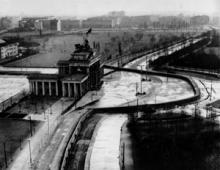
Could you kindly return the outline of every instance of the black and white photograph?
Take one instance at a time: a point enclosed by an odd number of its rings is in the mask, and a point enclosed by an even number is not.
[[[0,0],[0,170],[220,170],[220,0]]]

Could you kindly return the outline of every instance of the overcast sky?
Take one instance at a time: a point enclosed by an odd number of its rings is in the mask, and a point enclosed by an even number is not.
[[[110,11],[117,10],[124,10],[127,15],[134,15],[147,14],[154,13],[152,14],[164,13],[168,14],[175,13],[183,13],[198,14],[198,13],[211,15],[218,13],[219,15],[220,7],[220,0],[0,0],[0,15],[54,15],[56,16],[59,15],[75,16],[82,17],[100,15],[105,14]]]

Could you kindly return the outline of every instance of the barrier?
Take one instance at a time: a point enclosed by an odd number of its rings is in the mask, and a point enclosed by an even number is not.
[[[189,83],[191,86],[194,92],[194,96],[184,99],[176,100],[176,101],[160,103],[156,104],[147,104],[135,106],[127,106],[111,107],[99,108],[95,108],[81,115],[81,116],[78,121],[76,126],[72,127],[65,142],[64,141],[65,145],[62,146],[57,153],[62,153],[61,155],[54,160],[52,166],[49,168],[52,170],[63,170],[65,169],[66,159],[68,159],[69,151],[71,146],[72,148],[76,143],[77,139],[77,135],[78,135],[82,127],[83,122],[90,116],[94,113],[114,113],[118,112],[123,113],[133,113],[137,111],[151,111],[155,109],[162,108],[169,108],[174,107],[178,105],[184,105],[199,100],[201,95],[200,90],[196,83],[191,79],[185,76],[180,75],[176,74],[167,73],[152,71],[145,71],[125,68],[121,68],[107,65],[102,66],[108,69],[112,69],[114,73],[114,71],[123,71],[136,73],[141,74],[156,75],[166,77],[171,77],[183,80]],[[138,58],[156,51],[164,49],[164,46],[162,49],[158,48],[154,50],[145,51],[134,55],[122,56],[125,58],[121,62],[122,65],[132,61]],[[189,38],[189,39],[180,41],[179,43],[184,43],[191,40],[193,38]],[[109,63],[118,61],[118,59],[114,59],[110,61],[107,62]]]
[[[68,136],[64,142],[64,146],[63,144],[59,149],[59,152],[56,153],[59,155],[56,155],[54,160],[50,167],[51,170],[63,170],[65,169],[66,159],[67,159],[69,154],[69,150],[72,145],[75,145],[77,138],[78,134],[79,134],[82,127],[83,122],[94,113],[94,110],[89,110],[87,111],[81,115],[76,125],[72,127],[72,128],[69,132],[67,136]],[[60,154],[61,153],[63,154]]]
[[[194,102],[200,99],[201,95],[200,90],[198,86],[193,79],[190,78],[182,75],[168,73],[153,71],[146,71],[138,70],[127,68],[121,68],[112,66],[104,65],[104,68],[112,69],[113,70],[131,72],[140,74],[157,75],[157,76],[170,77],[180,79],[189,83],[193,90],[194,94],[194,96],[184,99],[182,99],[174,101],[161,103],[155,104],[147,104],[135,106],[128,106],[110,107],[96,108],[95,107],[94,112],[97,112],[102,113],[100,112],[111,113],[117,112],[124,113],[132,113],[136,111],[145,111],[153,109],[166,108],[170,108],[174,107],[178,105],[186,105],[186,104]]]

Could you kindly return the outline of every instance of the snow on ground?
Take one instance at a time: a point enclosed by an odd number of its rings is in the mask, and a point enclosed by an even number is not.
[[[0,75],[0,102],[1,102],[8,99],[9,98],[24,90],[29,90],[29,83],[26,77],[24,76],[14,76],[4,75]]]
[[[135,73],[121,72],[116,72],[110,75],[109,75],[104,78],[104,83],[102,87],[101,91],[103,91],[103,96],[99,102],[94,106],[97,107],[101,107],[116,106],[129,102],[136,99],[136,88],[138,84],[138,88],[137,90],[140,91],[140,81],[141,77],[140,75]],[[144,82],[142,83],[143,91],[148,92],[152,90],[156,85],[161,84],[161,83],[160,79],[152,77],[152,81],[150,82]]]
[[[167,82],[167,78],[163,77],[160,77],[163,83],[161,87],[159,87],[158,91],[160,91],[156,94],[155,95],[156,99],[156,103],[160,103],[165,102],[178,100],[186,98],[191,97],[195,94],[194,93],[191,86],[186,82],[182,80],[178,79],[170,78],[169,77]],[[148,99],[148,103],[155,103],[155,99],[153,102],[152,97],[149,101]]]
[[[12,71],[27,72],[38,72],[44,74],[57,74],[58,72],[58,68],[30,68],[14,67],[4,67],[0,66],[0,71]]]
[[[104,78],[104,83],[101,90],[103,91],[103,96],[99,102],[94,107],[102,107],[117,106],[125,104],[126,105],[136,105],[137,97],[139,104],[154,103],[164,102],[182,99],[193,96],[194,93],[191,87],[187,82],[177,79],[172,78],[168,78],[168,82],[166,77],[154,76],[150,76],[151,81],[142,81],[142,92],[146,92],[146,95],[136,96],[136,92],[141,92],[141,85],[140,81],[141,79],[141,75],[135,73],[123,72],[116,72],[110,75],[109,75]]]
[[[103,120],[102,121],[100,126],[96,129],[95,136],[93,136],[93,142],[90,160],[90,170],[120,170],[119,161],[119,156],[120,152],[119,150],[120,140],[121,128],[123,124],[127,119],[128,118],[124,115],[113,115],[109,116]]]

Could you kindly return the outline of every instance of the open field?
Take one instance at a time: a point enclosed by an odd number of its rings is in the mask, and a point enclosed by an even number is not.
[[[5,147],[7,160],[8,162],[12,159],[12,155],[14,154],[17,149],[22,149],[22,145],[21,145],[29,135],[30,133],[30,122],[26,120],[4,119],[0,119],[0,141],[1,145],[0,150],[0,169],[5,166],[4,155],[4,150],[3,143],[5,143]],[[32,128],[33,130],[37,128],[40,124],[39,122],[33,121],[32,122]]]
[[[27,79],[26,76],[13,76],[5,75],[1,75],[0,78],[0,102],[1,102],[8,99],[9,98],[15,95],[23,90],[28,90],[29,88],[29,84]]]
[[[161,45],[168,41],[176,40],[182,36],[183,36],[183,33],[152,33],[132,31],[127,32],[121,31],[117,31],[115,32],[106,32],[92,33],[88,39],[92,48],[93,46],[93,42],[100,43],[100,52],[102,55],[102,60],[110,59],[116,57],[118,54],[118,43],[120,40],[123,53],[124,54],[144,49],[149,49],[157,45]],[[69,35],[59,35],[38,37],[34,36],[29,38],[30,41],[36,42],[40,44],[39,49],[40,53],[23,59],[6,64],[6,66],[19,67],[56,67],[57,60],[65,60],[71,57],[70,55],[74,50],[74,45],[77,43],[82,43],[83,41],[82,35],[78,34],[73,34]],[[185,35],[188,36],[189,34]]]

